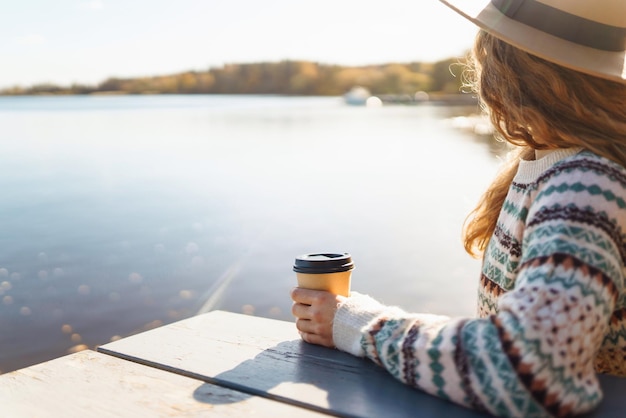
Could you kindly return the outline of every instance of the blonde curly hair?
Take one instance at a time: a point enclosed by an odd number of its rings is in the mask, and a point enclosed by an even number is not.
[[[477,35],[466,75],[471,81],[472,88],[477,94],[499,137],[514,146],[511,157],[465,221],[463,239],[466,251],[475,257],[483,253],[495,229],[496,222],[512,180],[517,170],[520,159],[533,160],[535,149],[548,149],[581,147],[626,166],[626,85],[565,68],[527,53],[481,30]]]

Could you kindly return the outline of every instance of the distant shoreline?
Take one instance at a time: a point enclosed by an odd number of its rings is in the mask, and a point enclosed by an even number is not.
[[[425,92],[431,95],[461,95],[463,62],[455,57],[434,63],[394,63],[354,67],[324,64],[306,61],[289,61],[240,64],[230,64],[204,71],[189,71],[177,74],[131,78],[110,78],[96,85],[73,84],[69,86],[59,86],[48,82],[27,87],[17,86],[1,89],[1,96],[71,95],[173,94],[239,94],[313,96],[341,96],[356,86],[365,87],[373,96],[393,98],[397,101],[402,97],[413,96],[418,92]]]
[[[478,105],[478,100],[475,94],[457,93],[448,94],[435,93],[428,95],[428,99],[419,99],[406,95],[388,95],[374,96],[379,98],[382,104],[389,105],[416,105],[425,104],[449,106],[471,106]],[[52,94],[40,93],[36,94],[4,95],[0,94],[0,98],[10,98],[29,97],[33,98],[60,97],[109,97],[132,96],[174,96],[178,95],[185,96],[262,96],[299,97],[333,97],[342,98],[342,95],[330,95],[326,96],[306,95],[280,94],[209,94],[169,93],[165,94],[152,92],[148,93],[106,92],[96,92],[85,94],[73,94],[69,93],[59,94]]]

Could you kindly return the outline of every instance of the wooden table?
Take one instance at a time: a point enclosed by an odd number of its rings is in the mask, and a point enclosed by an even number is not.
[[[229,416],[308,417],[330,415],[349,417],[440,417],[469,418],[486,416],[441,400],[403,385],[371,362],[334,350],[306,344],[300,340],[293,323],[218,311],[214,311],[101,346],[97,351],[84,351],[0,376],[0,413],[2,417],[166,417]],[[588,417],[626,417],[626,380],[602,375],[601,380],[606,398],[600,408]]]

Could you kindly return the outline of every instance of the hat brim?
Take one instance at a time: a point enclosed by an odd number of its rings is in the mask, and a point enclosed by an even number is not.
[[[488,0],[439,0],[478,26],[489,33],[518,48],[551,62],[588,74],[626,84],[626,51],[604,51],[581,45],[562,39],[509,18],[501,12]]]

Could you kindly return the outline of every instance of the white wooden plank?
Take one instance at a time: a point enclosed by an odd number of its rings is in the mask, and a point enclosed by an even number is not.
[[[255,416],[270,417],[285,416],[312,417],[320,414],[300,408],[224,388],[189,378],[91,351],[83,351],[74,354],[0,376],[0,416],[14,418],[129,417],[180,417],[203,416],[228,417]]]
[[[339,416],[362,417],[404,417],[409,416],[432,417],[453,416],[457,418],[481,417],[485,415],[459,407],[403,385],[370,361],[356,358],[336,350],[310,345],[301,341],[293,323],[218,311],[214,311],[111,343],[98,348],[103,352],[181,374],[295,404],[328,411]],[[599,376],[605,392],[605,400],[598,410],[587,416],[604,418],[623,417],[623,395],[626,391],[626,379]]]
[[[342,416],[359,417],[394,417],[415,416],[430,417],[453,416],[461,418],[480,417],[484,415],[441,400],[413,389],[397,381],[382,369],[371,362],[334,350],[308,344],[301,341],[293,323],[218,311],[214,311],[105,345],[99,348],[101,352],[248,392]]]

